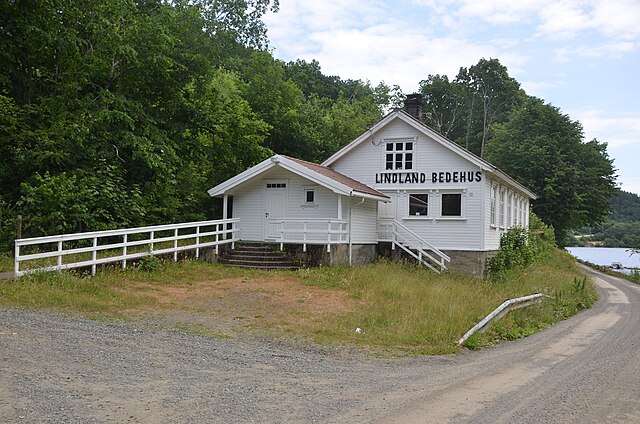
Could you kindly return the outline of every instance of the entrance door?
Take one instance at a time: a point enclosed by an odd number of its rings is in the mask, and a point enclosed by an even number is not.
[[[272,219],[285,218],[287,214],[286,215],[288,200],[288,185],[286,180],[271,180],[266,182],[265,187],[265,226],[265,239],[271,239],[271,240],[279,238],[281,233],[281,223],[272,221]]]

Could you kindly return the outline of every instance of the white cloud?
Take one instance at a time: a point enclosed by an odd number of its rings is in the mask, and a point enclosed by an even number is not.
[[[626,146],[640,146],[640,112],[621,114],[614,116],[608,115],[605,111],[595,108],[587,108],[570,112],[570,116],[580,121],[583,125],[585,133],[585,139],[588,140],[595,138],[602,142],[607,142],[612,149],[619,148]]]
[[[594,8],[592,22],[594,27],[601,31],[605,35],[618,39],[637,39],[640,35],[640,2],[637,0],[608,0],[598,2]]]
[[[589,35],[596,32],[612,40],[636,40],[640,35],[640,1],[636,0],[456,0],[415,0],[414,4],[428,7],[443,18],[456,22],[457,28],[477,27],[479,20],[495,26],[535,25],[537,35],[558,40],[568,40],[579,35]]]
[[[582,45],[574,47],[564,47],[556,49],[554,53],[556,60],[563,62],[569,62],[577,57],[586,58],[608,58],[606,57],[618,58],[634,52],[638,47],[638,43],[627,41],[620,41],[611,43],[592,45]]]
[[[549,90],[561,87],[566,85],[565,81],[560,80],[558,81],[521,81],[521,87],[525,90],[527,94],[542,98],[548,97],[545,95]]]
[[[383,80],[390,85],[399,84],[405,92],[417,91],[419,82],[430,74],[445,74],[453,78],[462,66],[470,66],[482,58],[499,57],[514,76],[521,72],[527,60],[526,56],[514,50],[514,41],[507,38],[497,38],[495,42],[476,42],[450,34],[440,37],[432,37],[430,29],[422,25],[410,24],[393,16],[393,11],[382,12],[377,2],[365,1],[363,10],[357,9],[348,1],[343,8],[336,6],[342,3],[338,0],[331,0],[314,5],[301,0],[281,3],[281,10],[278,14],[268,16],[266,20],[269,28],[269,37],[275,49],[275,55],[286,60],[298,58],[307,60],[318,59],[325,74],[338,75],[342,78],[368,80],[375,84]]]

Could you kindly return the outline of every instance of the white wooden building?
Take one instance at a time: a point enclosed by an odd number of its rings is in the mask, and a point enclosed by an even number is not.
[[[233,196],[232,218],[239,218],[239,237],[246,241],[272,242],[297,246],[303,252],[308,252],[311,246],[321,246],[324,253],[323,263],[360,263],[374,259],[383,247],[412,256],[437,270],[447,267],[474,275],[482,275],[487,258],[499,248],[500,234],[514,226],[527,226],[529,219],[529,201],[536,198],[535,194],[495,167],[429,128],[416,117],[421,115],[421,99],[415,95],[408,97],[405,111],[396,109],[320,165],[284,156],[276,155],[209,190],[210,195],[224,198],[225,212],[228,199]]]

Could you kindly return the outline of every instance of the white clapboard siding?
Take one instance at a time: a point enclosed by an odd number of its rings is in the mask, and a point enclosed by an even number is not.
[[[353,244],[374,244],[378,242],[377,223],[376,219],[377,215],[377,208],[378,202],[371,199],[367,199],[362,203],[362,199],[352,198],[351,201],[351,239]]]
[[[491,226],[491,187],[494,181],[488,180],[484,198],[485,198],[485,217],[486,217],[484,226],[485,236],[485,248],[488,250],[498,250],[500,243],[500,235],[503,233],[497,225]],[[496,197],[496,224],[499,224],[499,198]],[[497,192],[495,196],[498,196]]]
[[[417,131],[409,125],[399,120],[395,120],[373,135],[370,141],[362,143],[346,155],[338,159],[332,166],[335,170],[360,181],[392,197],[392,203],[396,206],[380,206],[383,212],[395,208],[397,219],[419,235],[440,249],[453,250],[485,250],[482,241],[482,233],[485,227],[483,208],[483,185],[486,181],[486,175],[482,173],[482,181],[459,183],[432,183],[431,178],[432,173],[460,171],[475,172],[480,171],[479,167],[452,151]],[[414,146],[414,169],[410,172],[423,172],[427,174],[426,182],[421,184],[381,184],[376,182],[376,173],[384,172],[385,139],[410,138],[417,136]],[[441,192],[463,192],[464,219],[440,219],[440,196]],[[409,192],[429,192],[429,217],[415,219],[408,216],[408,196]]]
[[[243,185],[234,192],[233,203],[233,216],[241,219],[242,225],[238,236],[243,240],[258,241],[264,240],[265,210],[264,186],[268,180],[282,180],[287,182],[287,197],[286,218],[338,218],[338,195],[330,190],[318,185],[291,172],[281,169],[275,169]],[[305,204],[305,189],[316,189],[316,205],[310,206]],[[347,218],[347,208],[344,204],[342,218]]]

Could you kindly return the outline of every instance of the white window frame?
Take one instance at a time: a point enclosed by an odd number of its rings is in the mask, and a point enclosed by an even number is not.
[[[499,187],[498,193],[499,195],[499,218],[498,222],[500,228],[505,228],[505,191],[506,191],[504,187]]]
[[[386,171],[415,172],[416,168],[416,155],[417,137],[411,138],[394,138],[384,139],[383,160],[383,164],[382,168]],[[411,161],[412,165],[411,169],[406,169],[406,155],[411,153],[412,157]],[[396,158],[397,153],[402,155],[402,167],[398,169]],[[392,154],[391,168],[387,168],[387,155]],[[412,144],[411,150],[406,149],[407,142]],[[402,149],[397,149],[397,144],[402,142]],[[387,146],[392,144],[392,149],[387,151]]]
[[[492,184],[490,191],[490,224],[494,229],[497,225],[497,192],[498,188],[496,184]]]
[[[431,206],[433,202],[431,192],[426,191],[415,190],[417,191],[406,191],[406,210],[405,219],[424,219],[432,217]],[[410,215],[410,197],[415,194],[422,194],[427,195],[427,215]]]
[[[507,194],[507,207],[506,224],[506,228],[511,228],[513,225],[513,195],[511,191],[510,190]]]
[[[453,189],[449,190],[440,190],[438,194],[439,203],[438,206],[438,220],[466,220],[466,202],[467,190],[458,190]],[[442,215],[443,201],[443,195],[447,195],[450,194],[456,194],[460,195],[460,215]]]
[[[318,200],[318,187],[316,186],[304,186],[303,189],[303,199],[302,204],[301,206],[305,208],[315,208],[319,207]],[[307,193],[309,192],[313,192],[314,201],[312,202],[308,202],[307,199]]]

